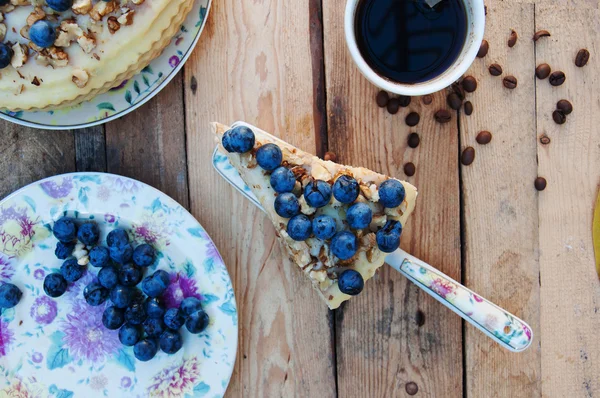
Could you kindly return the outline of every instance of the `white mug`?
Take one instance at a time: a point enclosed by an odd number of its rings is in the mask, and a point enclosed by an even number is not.
[[[360,0],[347,0],[345,15],[345,37],[351,56],[361,72],[369,81],[387,92],[409,96],[416,96],[434,93],[447,87],[460,78],[468,69],[476,57],[483,38],[485,23],[485,13],[483,0],[463,0],[467,17],[467,24],[466,41],[458,57],[450,67],[437,76],[427,81],[409,84],[392,81],[381,76],[368,65],[359,51],[355,34],[355,14]]]

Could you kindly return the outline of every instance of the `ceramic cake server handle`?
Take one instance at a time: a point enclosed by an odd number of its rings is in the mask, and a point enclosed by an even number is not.
[[[508,350],[515,352],[525,351],[531,343],[533,336],[531,328],[525,322],[475,293],[443,273],[431,266],[398,248],[394,253],[386,255],[386,263],[401,273],[423,290]],[[243,181],[236,170],[229,162],[227,156],[221,153],[216,147],[212,160],[213,166],[220,175],[259,208],[264,211],[260,203]]]

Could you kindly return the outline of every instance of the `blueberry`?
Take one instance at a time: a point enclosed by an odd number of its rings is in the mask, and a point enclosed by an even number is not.
[[[47,48],[53,45],[56,39],[56,30],[54,26],[49,22],[45,20],[39,20],[33,24],[30,28],[29,33],[30,39],[33,43],[39,47],[43,48]]]
[[[98,306],[105,302],[109,295],[109,290],[105,288],[98,283],[92,282],[84,288],[83,294],[86,301],[89,305],[94,306]]]
[[[168,287],[170,283],[170,277],[169,273],[163,270],[158,270],[152,275],[156,278],[160,279],[165,286]]]
[[[295,185],[296,181],[295,177],[292,171],[284,167],[279,167],[271,173],[270,179],[270,183],[275,192],[280,193],[292,192]]]
[[[297,241],[303,241],[309,238],[312,232],[312,224],[310,218],[303,214],[298,214],[290,219],[288,223],[287,230],[288,235],[293,239]]]
[[[403,185],[400,181],[392,179],[388,179],[382,183],[379,187],[379,202],[385,207],[389,208],[393,208],[398,206],[404,201],[405,197],[405,190]]]
[[[100,233],[97,224],[94,222],[87,222],[79,227],[77,235],[78,240],[87,246],[91,246],[97,243],[99,239],[99,235]]]
[[[109,306],[104,310],[102,318],[102,322],[105,327],[110,330],[115,330],[121,327],[125,320],[124,310],[113,306]]]
[[[117,285],[110,291],[110,300],[116,307],[121,308],[126,308],[132,303],[133,295],[133,289],[125,286]]]
[[[179,351],[182,347],[183,343],[181,336],[178,331],[169,330],[165,330],[160,337],[159,343],[162,351],[168,354],[174,354]]]
[[[157,297],[161,295],[165,291],[168,286],[168,282],[164,284],[165,280],[160,277],[160,274],[155,273],[155,274],[149,276],[143,279],[142,284],[142,290],[147,296],[152,297]],[[168,279],[168,273],[167,276]]]
[[[314,218],[312,222],[312,229],[315,236],[320,239],[324,240],[332,238],[335,234],[336,230],[336,223],[334,219],[330,216],[326,215],[319,215]]]
[[[274,205],[275,210],[278,215],[284,218],[290,218],[292,217],[300,212],[300,205],[298,200],[293,193],[282,193],[284,194],[279,194],[275,200]]]
[[[22,292],[18,287],[13,284],[9,283],[5,283],[0,286],[0,308],[12,308],[16,306],[20,300],[22,296]]]
[[[376,234],[376,241],[380,250],[385,253],[390,253],[395,251],[399,247],[400,243],[400,239],[402,231],[402,227],[401,223],[395,220],[389,220]]]
[[[8,45],[4,43],[0,43],[0,69],[3,69],[10,65],[11,60],[14,54],[12,48]],[[0,6],[2,5],[0,0]]]
[[[352,177],[348,175],[341,175],[335,182],[333,186],[333,195],[339,202],[347,204],[353,203],[357,199],[360,190],[358,182]]]
[[[104,287],[108,289],[113,289],[119,282],[117,270],[113,266],[108,266],[100,269],[98,273],[98,280],[100,284]]]
[[[145,301],[147,298],[140,289],[136,288],[131,288],[132,290],[132,296],[131,303],[141,303],[139,304],[145,303]]]
[[[0,6],[4,6],[10,3],[10,0],[0,0]]]
[[[125,311],[125,320],[129,323],[133,325],[139,325],[143,323],[147,318],[147,314],[145,309],[145,305],[142,303],[134,303],[128,307]]]
[[[322,207],[328,204],[331,200],[332,192],[330,184],[325,181],[319,180],[315,180],[306,185],[304,189],[304,196],[308,205],[318,208]]]
[[[142,280],[143,274],[142,269],[137,266],[133,264],[126,264],[121,266],[118,272],[120,284],[126,286],[134,286],[138,284]]]
[[[341,273],[338,279],[338,286],[341,292],[345,294],[354,296],[359,294],[363,289],[364,285],[364,281],[362,275],[358,272],[352,269],[347,269]]]
[[[351,258],[356,253],[357,249],[357,241],[356,237],[352,232],[348,231],[341,231],[336,234],[333,238],[331,244],[331,250],[333,254],[341,260],[346,260]]]
[[[110,259],[110,252],[108,248],[101,246],[93,247],[89,253],[90,264],[95,267],[104,267],[109,265]]]
[[[127,323],[120,328],[119,333],[119,339],[122,344],[126,346],[133,346],[139,341],[142,336],[142,329],[138,326]]]
[[[61,273],[66,281],[71,283],[77,281],[82,277],[85,272],[85,268],[79,265],[76,259],[70,258],[65,261],[62,265],[60,269]]]
[[[77,235],[77,227],[73,219],[64,217],[55,222],[53,228],[53,233],[56,238],[60,241],[64,243],[72,242],[76,239]]]
[[[59,12],[63,12],[68,10],[72,7],[73,3],[73,0],[46,0],[47,5],[52,9]]]
[[[186,321],[186,327],[190,333],[195,334],[200,333],[205,330],[209,323],[209,318],[207,313],[201,310],[195,312],[190,315]]]
[[[367,204],[363,203],[357,203],[349,207],[346,213],[347,221],[350,227],[354,229],[362,229],[366,228],[370,225],[372,218],[372,210]]]
[[[169,329],[176,330],[180,329],[185,323],[185,318],[181,311],[177,308],[171,308],[166,311],[163,319],[165,324]]]
[[[238,126],[225,132],[222,141],[223,145],[228,152],[232,152],[243,153],[250,151],[254,147],[255,141],[255,136],[251,129],[247,127],[242,126]]]
[[[202,310],[202,306],[201,302],[198,298],[194,297],[188,297],[183,300],[180,305],[180,308],[183,313],[184,316],[188,316],[195,312],[200,311]]]
[[[256,153],[256,160],[259,166],[265,170],[272,171],[279,167],[282,161],[282,151],[277,145],[270,143],[260,146]]]
[[[147,244],[143,244],[136,247],[133,253],[133,262],[137,265],[141,267],[147,267],[153,264],[155,259],[155,251],[153,247]]]
[[[143,326],[144,330],[147,336],[157,338],[167,329],[162,318],[148,318],[144,321]]]
[[[145,303],[147,316],[151,318],[161,318],[164,316],[165,312],[165,308],[164,306],[159,299],[155,298],[148,298]]]
[[[55,256],[59,259],[64,260],[71,256],[75,246],[75,242],[70,242],[64,243],[59,241],[56,246],[55,252]]]
[[[129,238],[128,234],[125,230],[121,229],[113,229],[107,236],[106,240],[109,247],[117,246],[121,246],[126,244],[129,243]]]
[[[133,253],[133,249],[130,243],[119,243],[110,247],[110,255],[111,259],[120,264],[124,264],[130,262],[132,258]]]
[[[58,297],[64,294],[67,288],[67,282],[64,278],[60,273],[53,273],[46,276],[44,280],[43,287],[44,290],[47,295],[54,298]]]
[[[145,339],[140,341],[135,344],[133,349],[135,357],[139,360],[145,362],[151,360],[156,354],[158,350],[158,345],[154,340],[150,339]]]

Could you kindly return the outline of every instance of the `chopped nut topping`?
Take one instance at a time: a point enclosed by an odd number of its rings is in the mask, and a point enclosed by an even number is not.
[[[72,81],[80,88],[84,88],[89,80],[89,75],[85,70],[76,68],[78,69],[73,69],[73,74]]]
[[[4,20],[4,14],[0,12],[0,22],[3,22]]]
[[[28,54],[29,50],[27,46],[17,43],[11,47],[14,53],[11,59],[11,65],[15,68],[19,68],[24,65],[28,58]]]
[[[53,67],[64,67],[68,65],[68,54],[62,50],[55,47],[51,47],[50,49],[41,49],[36,57],[36,62],[41,65],[45,66],[49,65]]]
[[[22,37],[28,40],[30,39],[29,35],[29,31],[30,27],[29,25],[24,25],[20,30],[20,32],[19,32]]]
[[[321,270],[319,271],[311,271],[309,274],[310,278],[319,282],[324,282],[327,278],[327,274],[326,270]]]
[[[110,16],[107,21],[107,25],[110,33],[113,34],[119,30],[120,28],[120,24],[115,16]]]
[[[145,0],[131,0],[132,3],[138,5],[143,4]]]
[[[115,10],[116,6],[115,1],[106,2],[104,1],[98,1],[93,7],[90,13],[91,18],[97,21],[102,21],[103,17],[109,14]]]
[[[30,0],[11,0],[11,4],[14,6],[24,6],[31,5],[31,4]]]
[[[121,10],[123,14],[118,18],[118,22],[122,25],[127,26],[132,24],[135,11],[125,7],[121,9]]]
[[[0,24],[0,42],[3,41],[4,41],[6,34],[7,28],[5,24],[1,23]]]
[[[96,41],[94,37],[92,35],[85,33],[76,40],[84,52],[88,54],[95,49],[96,45]],[[96,59],[97,55],[95,55]],[[99,56],[97,59],[99,60]]]
[[[76,22],[72,21],[63,21],[60,26],[59,34],[54,44],[58,47],[69,47],[72,41],[78,40],[79,37],[83,35],[83,32]]]
[[[22,84],[18,86],[15,91],[15,95],[19,95],[20,94],[25,90],[25,86]]]
[[[15,6],[11,4],[7,4],[7,5],[0,7],[0,13],[6,14],[12,12],[15,8]]]
[[[31,83],[32,84],[36,86],[40,86],[41,85],[40,81],[37,76],[35,77],[34,78]]]
[[[34,11],[27,17],[26,22],[28,26],[32,26],[36,21],[42,20],[46,17],[46,13],[44,11],[41,7],[35,7]]]
[[[75,14],[84,15],[89,13],[93,6],[92,5],[92,1],[90,0],[75,0],[73,4],[72,9]]]

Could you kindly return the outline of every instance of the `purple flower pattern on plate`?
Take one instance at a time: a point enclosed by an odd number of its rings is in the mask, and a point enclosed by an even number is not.
[[[11,263],[9,258],[1,253],[0,254],[0,283],[5,282],[9,282],[12,278],[15,272],[15,271]]]
[[[37,323],[41,325],[47,325],[53,322],[57,315],[57,306],[56,301],[46,295],[42,295],[36,298],[30,310],[30,315],[34,320]]]
[[[0,358],[6,355],[8,351],[13,340],[13,332],[9,329],[7,324],[0,318]]]
[[[45,193],[49,196],[55,199],[59,199],[68,196],[73,188],[73,182],[71,177],[63,177],[61,182],[59,182],[52,180],[47,181],[40,184],[40,186]]]
[[[36,280],[43,280],[45,277],[45,272],[43,269],[39,268],[34,271],[33,275]]]
[[[183,273],[179,272],[170,274],[171,279],[171,283],[163,295],[163,299],[167,308],[171,308],[178,307],[181,302],[184,298],[191,297],[202,298],[198,291],[195,279],[187,278]]]
[[[191,393],[198,380],[200,375],[199,368],[199,360],[195,357],[191,357],[180,364],[172,366],[163,370],[152,378],[152,381],[147,390],[150,397],[171,398],[182,396]]]

